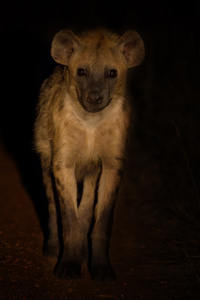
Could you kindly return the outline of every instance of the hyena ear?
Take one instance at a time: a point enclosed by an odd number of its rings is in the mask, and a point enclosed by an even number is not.
[[[139,66],[137,65],[141,64],[144,59],[145,55],[145,49],[143,41],[139,34],[135,31],[130,30],[123,34],[118,41],[118,46],[119,44],[120,49],[124,55],[127,62],[129,68],[132,67]]]
[[[51,47],[51,55],[56,62],[63,65],[68,65],[69,60],[73,52],[76,50],[80,43],[79,38],[70,30],[63,30],[59,32],[54,36]]]

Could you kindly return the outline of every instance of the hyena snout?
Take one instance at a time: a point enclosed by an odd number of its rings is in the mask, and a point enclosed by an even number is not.
[[[93,91],[89,92],[87,99],[87,102],[90,104],[98,105],[102,103],[103,101],[103,96],[99,93],[101,92],[96,91]]]
[[[85,91],[85,94],[84,92],[80,98],[79,96],[79,100],[85,110],[89,112],[98,112],[104,109],[109,103],[109,95],[101,89],[89,89],[89,91]]]

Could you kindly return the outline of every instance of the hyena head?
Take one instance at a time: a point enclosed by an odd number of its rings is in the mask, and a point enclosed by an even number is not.
[[[55,35],[52,43],[51,54],[55,61],[63,65],[67,66],[69,85],[69,90],[81,104],[86,111],[91,112],[97,112],[103,110],[117,96],[119,97],[124,95],[127,69],[138,65],[143,61],[145,53],[143,42],[139,34],[134,31],[128,31],[120,37],[103,30],[90,31],[77,36],[70,30],[62,30]]]

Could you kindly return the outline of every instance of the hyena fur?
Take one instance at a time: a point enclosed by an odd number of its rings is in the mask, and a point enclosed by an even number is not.
[[[121,177],[129,123],[129,104],[126,95],[126,81],[127,69],[138,65],[144,60],[144,44],[139,34],[134,31],[127,31],[122,37],[104,30],[96,30],[85,32],[77,36],[70,30],[62,30],[56,34],[52,42],[51,53],[54,60],[59,64],[52,75],[45,80],[41,88],[37,109],[37,117],[35,125],[35,145],[40,157],[43,173],[43,180],[48,200],[49,220],[49,236],[45,251],[45,255],[59,257],[54,272],[60,278],[77,278],[81,276],[81,264],[88,250],[88,233],[91,232],[91,257],[89,268],[92,279],[105,280],[115,280],[115,273],[110,263],[109,250],[113,214]],[[78,185],[81,181],[83,185],[82,196],[80,202],[77,201],[78,195]],[[60,221],[62,229],[62,240],[59,239],[58,225]],[[95,201],[95,193],[97,193],[97,201]],[[61,221],[56,220],[60,216]],[[91,223],[94,223],[91,231]]]

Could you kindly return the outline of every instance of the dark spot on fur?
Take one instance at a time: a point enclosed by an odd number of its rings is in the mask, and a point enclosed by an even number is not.
[[[56,191],[58,200],[62,202],[63,203],[64,203],[64,199],[62,195],[61,194],[60,190],[58,188]]]
[[[124,159],[125,158],[119,157],[115,157],[115,160],[120,161],[122,161],[123,163]]]
[[[118,177],[119,175],[122,179],[123,175],[123,171],[122,170],[118,170]]]
[[[63,191],[65,187],[62,183],[60,187],[61,189],[61,191]]]
[[[64,108],[64,103],[62,101],[58,107],[58,112],[61,112]]]
[[[47,174],[48,172],[49,174],[49,168],[47,166],[43,166],[43,172]]]
[[[57,178],[55,178],[56,184],[59,186],[61,186],[60,180]]]
[[[111,201],[115,199],[116,199],[117,195],[118,197],[119,189],[119,185],[118,185],[115,190],[115,191],[111,193],[110,198],[111,196]]]
[[[59,164],[58,163],[55,167],[56,171],[60,171],[61,169],[61,165]]]
[[[42,168],[43,172],[47,174],[48,173],[50,172],[50,168],[49,161],[48,159],[43,159],[42,162]]]
[[[60,189],[62,192],[64,190],[65,186],[62,184],[61,183],[59,179],[57,178],[55,178],[55,181],[57,185]]]
[[[73,167],[73,163],[67,163],[65,167],[68,169]]]
[[[50,202],[51,202],[52,199],[50,199],[52,198],[48,196],[47,198],[49,203]]]
[[[61,197],[60,195],[59,199],[63,204],[65,202],[64,197]]]

